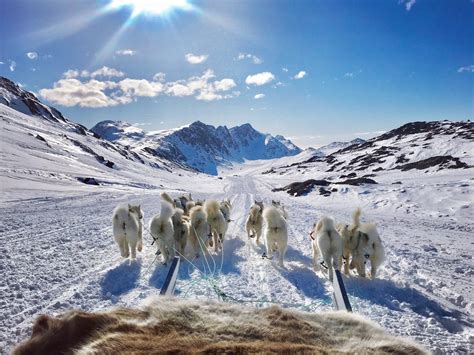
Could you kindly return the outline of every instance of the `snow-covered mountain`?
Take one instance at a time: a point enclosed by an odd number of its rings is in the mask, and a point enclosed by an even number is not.
[[[358,145],[366,142],[364,140],[360,138],[356,138],[352,140],[347,142],[340,142],[338,141],[330,143],[317,149],[317,150],[325,155],[328,155],[333,153],[344,148],[354,145]]]
[[[216,175],[218,166],[227,166],[233,163],[248,160],[271,159],[300,154],[301,150],[289,140],[279,135],[275,137],[269,134],[260,133],[249,124],[228,128],[224,126],[216,127],[197,121],[189,125],[172,130],[153,132],[146,132],[125,122],[119,121],[101,121],[90,130],[105,139],[130,147],[133,151],[146,151],[168,160],[186,165],[209,174]]]
[[[433,173],[446,169],[466,169],[474,166],[474,123],[469,121],[434,121],[430,122],[412,122],[373,138],[367,141],[357,140],[325,156],[321,152],[319,148],[309,155],[307,151],[303,159],[300,159],[298,154],[291,162],[285,161],[279,166],[275,164],[269,172],[283,174],[292,174],[296,171],[308,174],[316,172],[325,172],[329,175],[366,174],[374,175],[384,171],[407,171],[415,169]],[[331,148],[336,148],[337,144],[330,144]]]
[[[40,186],[47,188],[52,181],[71,189],[89,182],[104,185],[129,186],[144,186],[143,175],[151,177],[149,187],[153,187],[152,177],[165,171],[170,172],[189,168],[159,157],[146,151],[136,152],[125,146],[101,138],[83,126],[64,117],[59,111],[40,102],[34,94],[24,90],[8,79],[0,77],[0,117],[2,160],[0,171],[3,187],[14,186],[18,188],[28,186],[34,181]]]

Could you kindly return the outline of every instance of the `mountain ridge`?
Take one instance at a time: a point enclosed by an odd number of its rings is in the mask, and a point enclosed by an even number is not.
[[[275,136],[259,132],[249,123],[229,128],[225,126],[213,126],[198,120],[190,124],[176,129],[151,132],[146,132],[128,123],[108,120],[96,124],[91,131],[104,138],[130,147],[135,150],[141,150],[145,149],[167,159],[187,165],[200,171],[213,175],[217,175],[219,166],[227,166],[237,162],[243,162],[247,160],[271,159],[300,154],[302,150],[290,141],[281,135]]]

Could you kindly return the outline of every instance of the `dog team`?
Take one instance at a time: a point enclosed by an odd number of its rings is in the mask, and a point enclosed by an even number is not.
[[[194,201],[190,195],[173,199],[165,192],[161,192],[161,213],[153,217],[149,225],[149,232],[157,246],[165,264],[177,254],[184,257],[186,245],[190,244],[196,258],[202,253],[208,253],[211,247],[217,253],[222,247],[230,220],[232,206],[229,200],[218,201],[214,199],[203,201]],[[322,217],[313,227],[310,233],[313,255],[313,266],[316,271],[326,269],[332,282],[333,270],[343,267],[343,271],[347,276],[350,270],[355,269],[360,277],[366,277],[366,263],[370,261],[370,277],[375,278],[378,268],[384,260],[384,249],[375,224],[360,222],[361,210],[356,208],[351,224],[336,223],[330,217]],[[283,205],[275,200],[270,206],[264,206],[263,202],[254,201],[247,218],[245,228],[249,238],[255,238],[257,245],[262,237],[266,248],[263,258],[272,259],[274,253],[278,251],[278,265],[283,266],[288,243],[288,215]],[[113,234],[123,257],[136,258],[136,250],[141,251],[143,246],[143,213],[140,206],[120,205],[113,212]]]
[[[175,254],[184,256],[186,246],[189,241],[196,258],[202,252],[207,252],[212,246],[217,253],[221,248],[230,222],[231,204],[229,200],[219,201],[213,199],[204,201],[193,201],[192,196],[182,196],[174,200],[164,191],[161,195],[161,213],[152,218],[149,224],[149,232],[158,248],[158,253],[162,255],[165,264],[171,260]],[[132,259],[136,258],[136,250],[141,251],[143,243],[143,212],[140,206],[120,205],[113,211],[113,231],[114,239],[119,246],[122,257],[127,257],[131,254]]]

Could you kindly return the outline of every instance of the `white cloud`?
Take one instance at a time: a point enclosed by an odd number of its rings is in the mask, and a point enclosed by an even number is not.
[[[288,68],[284,67],[283,66],[282,71],[287,72],[288,72]]]
[[[9,68],[11,72],[15,71],[16,67],[16,62],[12,60],[10,60],[10,63]]]
[[[166,74],[162,72],[158,72],[160,73],[156,73],[153,77],[154,82],[155,81],[164,82],[166,78]]]
[[[114,51],[116,52],[114,53],[120,56],[134,56],[137,52],[136,50],[128,49],[123,49],[121,50]]]
[[[127,97],[135,97],[139,96],[144,97],[154,97],[160,94],[164,89],[164,85],[159,82],[151,82],[145,79],[131,79],[127,78],[118,82],[118,86]]]
[[[407,11],[410,11],[413,6],[416,2],[416,0],[399,0],[399,4],[404,4]]]
[[[263,63],[263,59],[255,55],[248,53],[247,54],[243,53],[239,53],[236,59],[237,60],[251,59],[254,63],[255,64],[259,64]]]
[[[468,65],[470,66],[460,67],[457,71],[458,73],[469,72],[474,72],[474,65]]]
[[[6,64],[4,62],[0,61],[0,65]]]
[[[265,97],[265,94],[260,93],[260,94],[255,95],[254,98],[255,99],[261,99]]]
[[[26,55],[29,59],[33,60],[38,58],[38,56],[37,52],[30,52],[26,53]]]
[[[260,86],[268,83],[274,80],[275,80],[275,76],[270,72],[264,72],[253,75],[251,75],[247,76],[246,81],[245,79],[246,84]]]
[[[208,55],[195,55],[191,53],[189,53],[185,55],[186,60],[191,64],[200,64],[204,62],[208,59]]]
[[[348,72],[344,74],[344,78],[345,77],[353,78],[354,77],[354,73],[350,72]]]
[[[44,98],[54,103],[69,107],[73,106],[90,107],[94,108],[103,107],[114,106],[120,103],[119,101],[105,94],[105,90],[114,88],[118,85],[113,82],[104,82],[95,80],[91,80],[87,82],[82,82],[76,79],[62,79],[55,83],[53,89],[43,89],[39,90],[39,95]]]
[[[120,77],[124,76],[124,73],[116,69],[105,66],[103,66],[103,67],[95,71],[90,74],[91,77],[94,78],[98,76],[107,77]],[[87,70],[82,72],[87,73]],[[81,73],[81,76],[88,76],[86,75],[82,75]]]
[[[103,81],[94,79],[95,76],[111,76],[111,68],[104,67],[100,69],[101,73],[75,70],[69,70],[64,73],[62,79],[55,83],[53,89],[43,89],[38,92],[42,97],[54,103],[66,106],[76,106],[98,108],[130,103],[140,97],[156,97],[160,95],[165,95],[177,97],[194,96],[196,100],[210,101],[233,98],[239,96],[241,92],[226,93],[236,86],[235,80],[228,78],[214,81],[215,75],[211,69],[207,70],[200,76],[193,76],[186,79],[166,83],[163,72],[155,74],[153,81],[142,79],[136,79],[126,78],[119,81]],[[81,81],[89,79],[79,79],[93,77],[88,81]]]
[[[293,78],[297,80],[304,78],[307,74],[306,71],[299,71]]]
[[[222,79],[222,80],[214,82],[214,87],[216,91],[227,91],[235,87],[236,85],[236,84],[233,79]]]
[[[70,69],[63,73],[63,77],[67,79],[75,78],[79,76],[79,72],[78,70],[74,70]]]

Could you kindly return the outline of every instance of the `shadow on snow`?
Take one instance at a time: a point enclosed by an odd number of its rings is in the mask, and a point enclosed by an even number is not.
[[[141,265],[141,261],[136,260],[134,261],[125,260],[120,264],[106,273],[105,277],[101,280],[100,284],[102,292],[102,297],[107,298],[111,296],[109,295],[118,296],[131,290],[138,286],[138,282],[140,275]]]
[[[368,300],[376,304],[389,308],[390,310],[404,312],[406,308],[424,317],[435,318],[449,333],[456,333],[464,330],[461,324],[469,326],[469,322],[465,321],[462,313],[458,311],[445,309],[438,303],[429,298],[421,292],[413,288],[401,286],[389,280],[379,279],[372,280],[355,277],[344,277],[344,281],[348,295]]]

